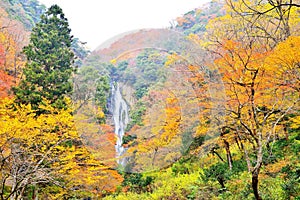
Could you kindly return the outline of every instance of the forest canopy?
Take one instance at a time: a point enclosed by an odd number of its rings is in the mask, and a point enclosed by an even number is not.
[[[123,36],[106,47],[90,52],[86,50],[78,38],[72,36],[67,17],[57,4],[47,9],[36,1],[3,1],[0,10],[0,199],[187,199],[300,199],[300,193],[300,54],[298,48],[300,44],[300,0],[271,0],[265,1],[247,0],[236,0],[212,1],[181,16],[167,29],[140,30]]]

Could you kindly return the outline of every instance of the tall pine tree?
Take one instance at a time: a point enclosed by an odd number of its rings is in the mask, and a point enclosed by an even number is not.
[[[71,49],[71,45],[73,36],[70,35],[71,30],[62,10],[59,6],[53,5],[41,16],[41,20],[33,29],[30,38],[30,44],[24,48],[23,52],[27,57],[27,64],[24,70],[24,77],[17,88],[16,86],[13,90],[16,97],[16,103],[31,104],[34,109],[38,109],[38,107],[44,99],[50,100],[53,107],[60,108],[64,108],[66,105],[64,101],[64,96],[70,94],[73,90],[71,79],[72,74],[75,70],[73,65],[74,59],[74,55]]]

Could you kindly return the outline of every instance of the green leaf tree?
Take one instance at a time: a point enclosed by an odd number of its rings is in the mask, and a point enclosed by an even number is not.
[[[64,96],[70,94],[73,88],[72,83],[70,79],[75,69],[73,65],[74,59],[74,55],[71,49],[72,40],[73,36],[70,35],[71,30],[62,10],[59,6],[53,5],[41,16],[41,20],[32,31],[29,45],[25,47],[23,51],[27,58],[27,63],[24,69],[24,77],[18,86],[13,89],[17,103],[28,104],[30,103],[34,109],[38,109],[38,107],[41,103],[43,99],[48,99],[55,108],[65,108],[66,104],[64,101]]]

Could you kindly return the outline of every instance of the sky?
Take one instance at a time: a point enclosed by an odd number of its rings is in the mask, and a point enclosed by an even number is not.
[[[108,40],[122,33],[138,29],[149,28],[165,28],[170,27],[170,22],[174,21],[177,17],[181,16],[187,12],[196,8],[209,1],[210,0],[83,0],[38,0],[40,2],[48,7],[54,4],[56,4],[60,6],[68,19],[70,27],[72,30],[72,35],[77,38],[78,38],[83,42],[87,42],[87,47],[92,50],[104,43]]]

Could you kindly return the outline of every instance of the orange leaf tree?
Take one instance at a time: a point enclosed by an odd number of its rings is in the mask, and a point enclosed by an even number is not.
[[[252,187],[256,199],[261,199],[258,189],[259,182],[258,177],[263,161],[263,156],[265,149],[268,149],[272,141],[284,134],[283,129],[277,128],[286,125],[284,118],[291,113],[297,113],[297,106],[299,102],[299,92],[295,93],[298,89],[299,77],[299,57],[293,47],[297,44],[297,40],[293,37],[288,38],[293,32],[294,26],[273,26],[276,19],[276,13],[271,12],[267,15],[251,19],[240,12],[248,13],[250,7],[245,6],[245,1],[230,2],[227,15],[214,19],[208,26],[208,35],[209,41],[205,43],[207,49],[216,55],[214,63],[218,68],[223,78],[226,95],[224,111],[225,111],[224,123],[218,128],[222,136],[222,130],[226,129],[227,133],[238,139],[248,167],[249,172],[252,174]],[[292,9],[289,16],[284,15],[284,20],[290,20],[290,24],[295,26],[295,22],[299,14]],[[250,0],[257,9],[264,7],[264,9],[269,7],[268,3],[261,5],[257,5]]]

